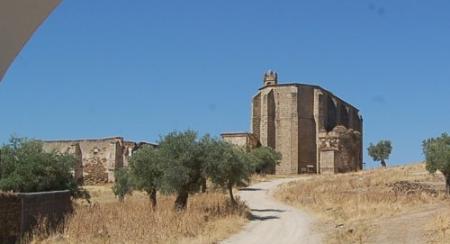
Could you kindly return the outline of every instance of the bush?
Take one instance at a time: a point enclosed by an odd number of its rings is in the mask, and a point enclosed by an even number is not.
[[[132,184],[129,175],[128,171],[126,169],[122,168],[115,171],[115,183],[112,188],[114,194],[118,197],[119,201],[123,201],[126,195],[131,195],[132,193]]]
[[[438,170],[441,171],[445,178],[446,186],[446,193],[450,195],[450,137],[447,133],[443,133],[440,137],[428,139],[423,142],[423,149],[426,159],[426,168],[429,172],[434,173]]]
[[[48,153],[43,151],[42,143],[38,141],[12,137],[8,143],[0,148],[0,190],[4,191],[23,192],[33,192],[63,190],[70,190],[75,197],[87,197],[86,193],[79,188],[72,174],[76,160],[74,157],[68,154],[61,154],[54,152]]]
[[[252,157],[253,155],[253,159],[254,169],[256,173],[261,174],[274,173],[276,165],[279,164],[279,160],[281,160],[281,154],[277,152],[273,149],[269,147],[261,147],[254,149],[251,152]]]

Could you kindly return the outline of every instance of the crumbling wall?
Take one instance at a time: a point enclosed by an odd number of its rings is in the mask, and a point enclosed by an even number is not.
[[[95,184],[100,184],[114,181],[114,170],[124,166],[124,159],[123,138],[119,137],[113,138],[85,140],[47,141],[43,142],[43,146],[44,150],[49,151],[55,150],[62,153],[70,153],[79,158],[79,162],[76,167],[75,176],[86,185]]]
[[[244,148],[249,151],[250,150],[255,148],[259,146],[259,142],[255,136],[253,134],[249,133],[225,133],[221,134],[221,136],[224,141],[240,147]]]
[[[137,143],[128,141],[124,141],[122,137],[114,137],[112,138],[98,139],[76,140],[46,141],[43,142],[43,147],[46,152],[55,151],[63,153],[69,153],[75,155],[78,159],[74,174],[77,179],[87,185],[94,184],[101,184],[115,181],[114,172],[117,169],[128,166],[129,160],[132,154],[143,145],[149,145],[155,147],[157,145],[144,142]]]
[[[134,151],[137,150],[138,146],[137,143],[129,141],[125,141],[123,145],[123,157],[122,159],[123,163],[123,167],[128,167],[129,163],[129,161]]]
[[[76,162],[75,162],[73,174],[75,178],[79,183],[83,183],[83,161],[81,148],[79,143],[77,142],[70,142],[56,141],[54,142],[44,142],[43,145],[43,150],[49,152],[55,151],[61,153],[67,153],[72,155],[76,158]]]
[[[352,129],[348,129],[343,126],[336,126],[331,132],[321,132],[319,136],[320,142],[320,173],[341,173],[361,170],[361,157],[360,159],[362,145],[361,144],[361,133]]]
[[[121,163],[117,161],[117,148],[123,139],[119,138],[112,138],[114,139],[94,140],[88,140],[80,141],[80,145],[83,155],[84,176],[84,180],[85,184],[89,185],[94,184],[101,184],[115,181],[114,180],[114,170],[121,167]]]

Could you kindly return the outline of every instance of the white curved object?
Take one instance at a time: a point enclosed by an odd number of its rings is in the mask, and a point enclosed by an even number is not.
[[[17,55],[35,31],[49,15],[54,8],[60,3],[60,0],[0,0],[0,83],[7,70]]]

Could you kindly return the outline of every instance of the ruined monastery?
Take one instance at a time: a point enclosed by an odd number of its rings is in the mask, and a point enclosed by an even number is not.
[[[121,137],[111,137],[113,138],[95,139],[71,140],[43,141],[43,149],[48,152],[55,151],[62,153],[69,153],[75,156],[77,160],[75,167],[74,176],[78,181],[88,185],[106,183],[115,181],[114,176],[114,171],[117,169],[128,166],[128,161],[133,152],[137,150],[144,145],[156,146],[157,145],[145,142],[136,142],[126,141]]]
[[[318,86],[294,83],[278,84],[278,73],[270,70],[264,74],[263,85],[254,97],[252,102],[251,133],[223,133],[222,138],[228,142],[249,148],[253,148],[260,145],[270,147],[281,153],[282,157],[281,162],[276,166],[275,173],[280,174],[325,173],[337,173],[362,170],[362,142],[363,120],[358,109],[326,90]]]

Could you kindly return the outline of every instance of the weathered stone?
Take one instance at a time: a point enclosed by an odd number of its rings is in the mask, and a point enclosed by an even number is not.
[[[244,147],[248,150],[254,149],[255,148],[259,146],[259,144],[258,140],[253,134],[249,133],[222,133],[221,135],[224,141],[225,141],[238,146]]]
[[[69,153],[74,155],[79,160],[75,168],[74,176],[80,181],[87,185],[108,183],[109,182],[114,182],[114,171],[117,169],[128,166],[128,161],[133,152],[143,145],[156,145],[143,142],[139,143],[125,141],[120,137],[112,137],[114,138],[97,139],[75,140],[45,141],[43,143],[43,147],[45,151],[56,151],[62,153]]]
[[[330,92],[318,86],[294,83],[288,84],[278,84],[278,74],[273,71],[267,71],[264,76],[264,85],[253,98],[252,105],[252,133],[261,145],[271,147],[282,154],[282,160],[276,168],[276,174],[322,173],[320,172],[341,172],[354,171],[362,169],[362,118],[356,108],[337,97]],[[340,142],[333,148],[321,148],[322,141],[329,140],[330,142],[336,139]],[[235,135],[231,136],[228,132],[223,138],[239,145],[243,143],[244,139],[237,139]]]

